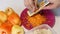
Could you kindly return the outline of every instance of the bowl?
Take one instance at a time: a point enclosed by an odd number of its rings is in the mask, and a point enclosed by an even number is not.
[[[36,27],[32,29],[25,33],[26,34],[38,34],[36,33],[45,34],[56,34],[56,33],[50,26],[46,24],[42,24],[42,25]]]

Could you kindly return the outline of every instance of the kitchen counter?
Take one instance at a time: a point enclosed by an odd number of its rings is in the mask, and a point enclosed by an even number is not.
[[[12,7],[16,12],[17,13],[20,15],[21,13],[25,8],[24,4],[24,0],[0,0],[0,10],[3,10],[8,7]],[[55,33],[60,34],[60,9],[59,11],[60,8],[53,11],[55,13],[55,17],[56,21],[55,22],[55,26],[52,28],[57,32]]]

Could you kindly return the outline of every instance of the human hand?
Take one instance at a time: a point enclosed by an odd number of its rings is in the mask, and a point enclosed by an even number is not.
[[[37,8],[37,4],[36,0],[24,0],[24,3],[27,8],[31,11],[35,11]]]
[[[24,0],[24,3],[27,8],[31,11],[36,11],[34,10],[39,9],[37,8],[37,4],[36,0]],[[51,3],[49,5],[43,8],[44,9],[54,9],[60,7],[60,0],[47,0]]]
[[[60,0],[48,0],[50,3],[48,6],[44,7],[44,9],[54,9],[60,7]]]

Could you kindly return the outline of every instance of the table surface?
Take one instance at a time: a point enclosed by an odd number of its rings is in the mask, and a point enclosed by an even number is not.
[[[17,13],[20,15],[22,11],[26,8],[24,5],[24,0],[0,0],[0,10],[4,10],[8,7],[12,7],[15,11]],[[53,11],[55,13],[55,17],[56,21],[55,22],[55,26],[52,28],[57,32],[55,33],[60,34],[60,25],[59,27],[60,23],[60,11],[59,10],[60,8]]]

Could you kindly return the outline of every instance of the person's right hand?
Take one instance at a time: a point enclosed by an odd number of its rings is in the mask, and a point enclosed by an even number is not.
[[[60,0],[48,0],[50,3],[48,6],[44,7],[44,9],[54,9],[60,7]]]
[[[37,8],[37,4],[36,0],[24,0],[24,3],[27,8],[31,11],[35,11]]]

